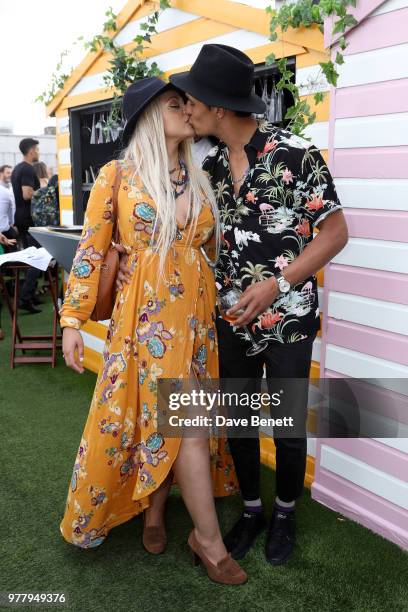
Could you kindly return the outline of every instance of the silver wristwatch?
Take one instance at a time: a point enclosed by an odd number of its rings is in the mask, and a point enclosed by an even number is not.
[[[283,275],[276,275],[275,279],[276,278],[281,295],[282,294],[286,294],[290,291],[291,287],[290,283],[287,281]]]

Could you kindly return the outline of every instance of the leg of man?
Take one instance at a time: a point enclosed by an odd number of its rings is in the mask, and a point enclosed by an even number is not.
[[[270,343],[267,349],[264,353],[266,361],[266,375],[268,380],[280,378],[283,384],[287,408],[286,415],[293,416],[295,427],[302,432],[302,437],[290,437],[289,430],[274,438],[276,449],[276,488],[277,496],[266,546],[266,555],[269,562],[275,565],[284,563],[292,552],[295,542],[295,529],[294,516],[295,500],[301,496],[303,489],[306,466],[307,446],[307,440],[302,431],[306,432],[307,406],[310,368],[311,364],[312,350],[315,334],[311,338],[291,344]],[[296,379],[291,387],[287,379]],[[285,409],[285,399],[282,407]],[[272,407],[271,416],[274,416]]]
[[[32,313],[41,312],[40,310],[34,307],[33,302],[38,279],[42,272],[36,268],[30,267],[26,272],[25,280],[21,289],[20,300],[20,307]],[[24,248],[27,248],[31,246],[40,247],[40,244],[27,232],[21,234],[21,236]]]
[[[260,497],[260,448],[258,436],[254,437],[236,437],[238,433],[235,429],[234,434],[227,437],[237,475],[244,504],[244,510],[243,515],[224,539],[226,547],[235,559],[242,559],[251,547],[259,533],[265,528],[265,524]],[[218,318],[217,323],[220,363],[220,378],[225,379],[235,379],[232,385],[223,384],[222,391],[227,391],[252,394],[256,391],[262,378],[264,362],[262,355],[247,357],[245,353],[249,344],[236,336],[228,322]],[[241,417],[250,419],[251,407],[237,407],[236,413]]]

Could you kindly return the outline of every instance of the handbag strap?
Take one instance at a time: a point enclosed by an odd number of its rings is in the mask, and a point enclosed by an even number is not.
[[[119,241],[119,235],[118,212],[118,197],[122,176],[119,163],[120,162],[116,161],[116,171],[115,180],[113,188],[113,195],[112,199],[113,209],[113,220],[114,226],[112,234],[112,239],[115,244]]]

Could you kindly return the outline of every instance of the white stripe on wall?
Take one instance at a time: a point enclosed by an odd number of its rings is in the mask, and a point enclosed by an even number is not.
[[[339,75],[337,88],[341,88],[377,82],[388,81],[407,77],[408,53],[408,44],[406,43],[400,45],[344,56],[344,64],[338,68]]]
[[[179,67],[192,64],[195,60],[203,45],[211,43],[229,45],[245,51],[245,50],[268,44],[270,42],[268,38],[259,34],[241,29],[230,33],[214,37],[204,41],[183,47],[149,58],[147,63],[150,65],[156,61],[161,70],[166,71]]]
[[[379,115],[338,119],[335,122],[335,128],[334,147],[338,149],[345,148],[375,147],[390,146],[399,146],[408,145],[408,113],[396,113]]]
[[[404,509],[408,509],[408,483],[403,481],[373,467],[336,449],[331,448],[326,445],[322,445],[321,450],[320,466],[349,481],[360,487],[373,493]]]
[[[331,261],[334,263],[383,270],[393,272],[408,273],[408,244],[398,242],[357,238],[350,238],[346,247]]]
[[[377,8],[374,12],[370,14],[370,17],[390,12],[403,8],[408,7],[408,0],[385,0],[381,6]]]
[[[408,378],[408,367],[397,363],[334,345],[328,343],[326,350],[325,368],[354,378],[366,378],[379,379],[378,385],[384,388],[392,390],[398,393],[406,394],[406,378]],[[377,383],[373,379],[373,385]],[[399,384],[398,379],[402,379]]]
[[[365,179],[343,178],[336,178],[335,181],[336,188],[341,202],[344,207],[356,208],[388,210],[397,210],[408,211],[408,179]]]
[[[408,453],[408,437],[402,438],[398,438],[392,437],[394,438],[374,438],[376,441],[386,445],[404,453]]]
[[[59,181],[59,186],[60,194],[63,196],[71,196],[72,194],[72,179],[64,179]]]
[[[98,73],[83,77],[72,89],[69,93],[69,95],[75,95],[90,92],[95,90],[105,88],[104,77],[108,75],[107,71]]]
[[[307,439],[307,453],[309,456],[316,457],[316,438],[311,438],[311,437]]]
[[[62,148],[64,149],[59,149],[58,154],[59,164],[62,165],[70,165],[71,163],[71,149],[69,148]]]
[[[307,67],[296,69],[296,85],[298,86],[300,95],[307,95],[311,93],[328,91],[329,87],[328,83],[319,65],[313,65]]]
[[[58,133],[65,133],[69,132],[69,116],[64,116],[66,117],[61,117],[57,118],[57,129]]]
[[[323,294],[324,292],[323,287],[318,287],[318,298],[319,308],[320,312],[322,312],[323,298]]]
[[[321,341],[320,337],[316,337],[316,338],[313,344],[312,355],[312,360],[320,363],[321,353]]]
[[[73,211],[69,210],[66,210],[62,209],[61,212],[61,224],[64,225],[73,225]]]
[[[307,137],[311,139],[311,143],[312,143],[319,149],[328,149],[329,122],[317,122],[317,123],[310,125],[306,127],[304,132]]]
[[[386,301],[333,291],[330,290],[328,300],[328,316],[341,320],[347,321],[408,336],[408,306]]]
[[[197,15],[173,8],[169,8],[162,12],[159,17],[156,27],[156,31],[159,33],[195,20],[200,17]],[[144,18],[130,22],[117,34],[114,40],[116,44],[123,46],[131,43],[138,34],[144,34],[144,31],[140,30],[141,23],[147,23],[149,16],[144,17]]]

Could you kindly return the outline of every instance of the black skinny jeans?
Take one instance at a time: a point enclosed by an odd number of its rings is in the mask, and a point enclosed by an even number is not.
[[[244,379],[245,393],[258,392],[265,367],[267,379],[279,379],[296,378],[305,380],[295,383],[293,392],[297,396],[292,398],[296,404],[296,414],[303,422],[306,432],[308,381],[311,363],[313,342],[316,336],[315,332],[310,338],[291,344],[283,344],[271,341],[267,349],[255,356],[246,357],[245,351],[250,345],[248,341],[243,341],[234,334],[229,324],[217,316],[217,326],[219,342],[220,378]],[[307,446],[307,438],[303,434],[301,438],[274,437],[276,449],[276,493],[283,502],[291,502],[302,495],[306,468]],[[259,438],[237,438],[229,437],[228,441],[233,459],[243,499],[251,501],[260,497],[260,449]],[[248,407],[247,411],[248,419],[252,409]],[[271,417],[275,417],[273,408],[271,408]],[[242,406],[239,414],[242,416]]]

